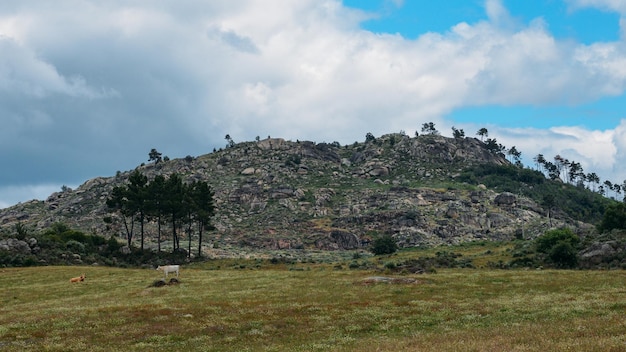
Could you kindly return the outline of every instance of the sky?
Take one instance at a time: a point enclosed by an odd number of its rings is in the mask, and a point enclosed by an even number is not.
[[[621,184],[626,178],[626,0],[455,0],[437,1],[415,0],[155,0],[151,1],[129,0],[33,0],[0,2],[0,208],[35,199],[43,200],[64,186],[74,188],[92,178],[114,176],[117,171],[131,170],[147,160],[152,147],[170,158],[202,155],[225,146],[227,133],[236,143],[269,137],[346,144],[364,141],[368,132],[376,136],[403,131],[412,136],[424,123],[433,122],[442,135],[451,137],[453,125],[472,138],[480,128],[488,128],[490,138],[521,151],[524,164],[533,168],[532,158],[540,153],[549,159],[558,154],[582,165],[586,173],[595,172],[604,180]]]

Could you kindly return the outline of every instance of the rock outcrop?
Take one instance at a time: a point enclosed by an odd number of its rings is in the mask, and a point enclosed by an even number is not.
[[[151,180],[158,174],[166,176],[176,172],[188,181],[205,180],[215,191],[216,215],[212,222],[217,230],[204,234],[210,244],[289,249],[354,249],[364,247],[374,234],[391,234],[402,247],[432,245],[488,239],[511,239],[521,231],[528,239],[548,229],[549,222],[541,207],[529,199],[509,193],[498,193],[479,185],[440,189],[437,185],[444,183],[452,184],[462,171],[471,165],[488,164],[503,165],[509,163],[503,156],[490,153],[482,142],[474,138],[454,139],[437,136],[410,137],[403,134],[389,134],[368,142],[345,146],[304,141],[293,142],[278,138],[241,143],[227,149],[193,158],[177,159],[136,167]],[[56,222],[63,222],[71,227],[108,237],[123,234],[123,226],[119,215],[108,210],[105,203],[114,186],[127,183],[131,170],[109,177],[101,177],[87,181],[75,190],[66,189],[51,195],[44,201],[33,201],[0,210],[0,226],[6,231],[19,222],[33,229],[45,228]],[[583,227],[587,225],[553,215],[552,226],[564,224]],[[155,234],[155,222],[147,222],[146,233]],[[25,251],[33,247],[11,243]],[[154,244],[150,234],[147,245]]]

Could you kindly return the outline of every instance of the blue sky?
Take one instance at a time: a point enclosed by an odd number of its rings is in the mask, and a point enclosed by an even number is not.
[[[534,127],[544,129],[559,125],[582,126],[589,129],[611,129],[618,125],[625,116],[626,97],[621,95],[616,97],[605,97],[585,103],[573,104],[563,104],[559,102],[546,105],[488,105],[460,108],[447,115],[449,119],[460,123],[479,121],[504,127]],[[485,8],[485,1],[479,0],[414,1],[366,0],[343,0],[346,6],[360,9],[370,13],[371,18],[361,23],[363,29],[376,33],[398,34],[408,39],[415,39],[429,32],[444,33],[459,23],[466,22],[470,24],[489,20]],[[530,1],[509,0],[501,2],[509,13],[514,22],[512,26],[527,26],[533,21],[542,20],[555,39],[580,43],[588,45],[598,42],[612,42],[620,40],[620,14],[601,7],[578,7],[564,1],[554,0],[536,0]]]
[[[415,0],[396,1],[382,0],[344,0],[343,3],[347,6],[360,9],[375,14],[373,18],[362,23],[362,28],[377,33],[399,33],[407,38],[414,39],[427,32],[444,32],[460,22],[474,23],[488,19],[485,9],[485,2],[481,0],[455,0],[437,1]],[[599,41],[613,41],[618,40],[620,35],[619,20],[619,14],[596,7],[574,8],[563,1],[557,0],[535,0],[531,1],[515,0],[501,1],[513,18],[521,24],[527,24],[534,20],[541,18],[547,22],[551,33],[558,39],[572,39],[582,43],[588,44]]]
[[[91,178],[113,176],[148,161],[148,152],[153,148],[171,158],[202,155],[225,146],[226,133],[236,142],[254,140],[257,136],[347,144],[363,140],[368,132],[376,136],[403,131],[412,136],[424,123],[433,121],[442,135],[451,136],[451,127],[462,128],[468,137],[484,126],[498,142],[521,151],[526,165],[532,165],[532,157],[540,153],[548,157],[559,154],[614,183],[626,180],[626,1],[608,0],[413,0],[300,0],[124,1],[29,0],[3,3],[0,7],[0,166],[0,208],[35,199],[43,200],[64,186],[75,189]]]

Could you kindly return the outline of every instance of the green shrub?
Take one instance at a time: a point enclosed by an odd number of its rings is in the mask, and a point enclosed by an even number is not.
[[[547,263],[545,264],[552,264],[559,268],[572,268],[577,266],[578,262],[577,249],[580,242],[579,237],[567,228],[548,231],[543,235],[539,237],[535,240],[535,244],[537,252],[544,255]]]
[[[66,242],[66,248],[74,253],[85,253],[85,245],[82,243],[75,240],[70,240]]]
[[[397,251],[398,247],[394,239],[389,235],[385,235],[378,238],[373,241],[370,247],[370,251],[375,255],[382,255],[395,253]]]
[[[601,232],[606,232],[610,231],[614,229],[626,229],[626,203],[616,203],[608,206],[600,223],[597,229]]]
[[[573,246],[569,242],[561,241],[551,248],[550,252],[548,256],[551,261],[559,268],[573,268],[577,266],[578,262],[578,258],[577,253]]]
[[[539,237],[535,240],[536,250],[541,253],[547,254],[551,252],[554,246],[561,242],[569,243],[575,250],[580,242],[579,237],[575,234],[568,228],[563,228],[561,229],[551,230],[546,232],[545,234]]]
[[[386,262],[384,265],[385,268],[388,269],[392,270],[396,268],[396,264],[393,262]]]
[[[119,250],[123,245],[116,240],[112,235],[106,242],[105,252],[102,254],[109,255],[119,252]]]

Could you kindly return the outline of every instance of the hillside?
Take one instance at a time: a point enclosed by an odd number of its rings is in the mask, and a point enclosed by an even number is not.
[[[372,239],[383,234],[391,234],[401,247],[427,246],[481,240],[503,240],[515,238],[533,238],[550,228],[566,225],[583,235],[593,230],[592,222],[598,221],[607,200],[594,193],[573,186],[546,180],[537,172],[513,166],[503,156],[492,154],[480,140],[473,138],[451,138],[435,135],[412,137],[402,134],[389,134],[365,142],[342,146],[337,143],[292,142],[277,138],[235,144],[228,148],[204,155],[141,165],[136,168],[151,179],[157,174],[168,175],[177,172],[187,181],[203,180],[209,183],[215,192],[217,211],[213,223],[215,230],[205,235],[207,251],[227,253],[233,249],[305,249],[328,250],[363,248]],[[108,212],[105,202],[114,186],[125,184],[132,170],[89,180],[76,189],[54,193],[44,201],[30,201],[0,211],[0,227],[8,233],[18,222],[33,230],[45,228],[58,221],[90,233],[107,237],[123,235],[122,224],[117,214]],[[557,195],[557,203],[550,213],[541,205],[541,195],[547,192]],[[156,236],[155,224],[151,223],[146,229],[148,245],[153,247]],[[572,205],[564,209],[565,198],[578,197],[575,212]],[[104,217],[112,217],[113,223],[105,224]]]

